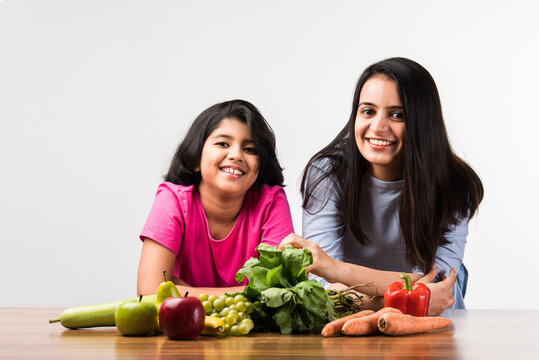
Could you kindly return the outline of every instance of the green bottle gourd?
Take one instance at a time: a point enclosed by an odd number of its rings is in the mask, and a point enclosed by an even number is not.
[[[115,313],[120,304],[129,300],[137,300],[140,298],[130,298],[132,299],[121,300],[102,304],[82,306],[68,308],[61,312],[60,316],[61,317],[49,320],[49,323],[53,323],[60,322],[65,327],[71,329],[96,327],[115,326]],[[148,295],[143,298],[141,302],[156,303],[156,295]]]

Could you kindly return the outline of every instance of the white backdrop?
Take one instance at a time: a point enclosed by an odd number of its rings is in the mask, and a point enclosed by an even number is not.
[[[387,57],[404,56],[418,61],[430,71],[439,86],[448,131],[454,150],[474,167],[484,181],[485,197],[477,217],[472,220],[465,256],[470,275],[466,304],[472,309],[539,309],[539,288],[533,284],[538,246],[536,205],[539,201],[537,154],[539,81],[537,3],[530,1],[391,1],[46,1],[0,0],[0,226],[2,241],[0,253],[0,306],[71,306],[106,302],[135,296],[137,268],[141,247],[138,236],[153,200],[155,190],[190,122],[206,107],[221,101],[242,97],[258,106],[276,133],[296,230],[301,231],[299,177],[309,157],[334,137],[348,119],[355,82],[366,65]]]

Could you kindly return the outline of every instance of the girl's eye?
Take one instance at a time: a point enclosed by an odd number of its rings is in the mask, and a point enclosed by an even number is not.
[[[217,142],[215,145],[223,147],[228,147],[228,144],[225,142]]]
[[[243,149],[245,150],[244,151],[248,153],[256,155],[257,153],[257,152],[256,148],[252,147],[247,147]]]

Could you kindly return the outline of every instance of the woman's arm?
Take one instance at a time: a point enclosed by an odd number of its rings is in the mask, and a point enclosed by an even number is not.
[[[169,279],[173,280],[182,296],[188,291],[190,296],[196,296],[201,293],[214,294],[218,296],[222,295],[226,292],[234,293],[244,291],[244,286],[213,288],[215,287],[192,287],[188,285],[180,279],[172,276],[175,258],[175,254],[164,246],[148,238],[145,237],[138,269],[137,286],[137,294],[149,295],[150,294],[156,294],[159,284],[164,281],[163,274],[164,270],[170,275]]]
[[[323,251],[318,245],[295,234],[291,234],[283,240],[279,246],[281,248],[286,245],[292,245],[298,248],[306,248],[310,250],[313,256],[313,264],[305,270],[326,279],[332,283],[339,283],[350,286],[361,284],[373,283],[373,286],[360,288],[361,293],[371,296],[383,296],[385,288],[394,281],[401,281],[399,272],[384,271],[372,269],[358,265],[353,264],[340,261],[332,258]],[[431,298],[429,308],[429,315],[439,315],[448,307],[452,305],[455,301],[451,294],[456,280],[456,274],[454,269],[451,270],[447,278],[437,283],[432,283],[437,273],[437,268],[435,266],[427,275],[423,276],[419,274],[409,274],[414,282],[419,281],[427,284],[431,292]],[[370,307],[379,308],[383,306],[383,302],[379,300],[369,305]]]
[[[456,225],[448,232],[444,236],[449,242],[448,244],[441,246],[437,249],[436,254],[435,262],[439,270],[439,274],[446,275],[443,277],[448,277],[451,268],[459,269],[463,259],[467,235],[468,235],[468,218],[459,219],[459,223]],[[440,281],[440,276],[435,279]]]
[[[291,245],[298,248],[306,248],[310,250],[313,256],[313,264],[306,269],[309,272],[325,279],[330,283],[341,283],[347,286],[372,283],[372,286],[362,287],[360,291],[365,294],[371,296],[382,296],[386,287],[393,282],[400,281],[400,272],[385,271],[377,270],[354,264],[344,262],[333,258],[323,251],[319,245],[296,234],[290,234],[283,240],[279,246],[281,248],[286,245]],[[414,282],[418,280],[423,276],[419,274],[409,274]]]
[[[334,259],[342,261],[344,257],[343,250],[343,241],[345,230],[344,220],[339,206],[342,189],[339,184],[331,177],[327,177],[315,188],[310,190],[310,195],[308,203],[303,209],[302,220],[302,236],[317,244],[328,255]],[[326,169],[329,165],[329,159],[323,159],[317,161],[308,168],[306,175],[306,181],[305,192],[309,191],[315,181],[325,173]],[[330,280],[311,274],[310,278],[313,278],[321,283],[326,289],[331,286]],[[304,194],[305,199],[308,194]]]

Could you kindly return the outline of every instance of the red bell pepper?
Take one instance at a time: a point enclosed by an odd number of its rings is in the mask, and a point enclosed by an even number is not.
[[[401,278],[405,282],[394,282],[387,287],[384,294],[384,307],[391,307],[399,309],[402,313],[417,316],[427,316],[429,307],[430,295],[430,289],[423,283],[413,283],[409,275],[401,272]]]

